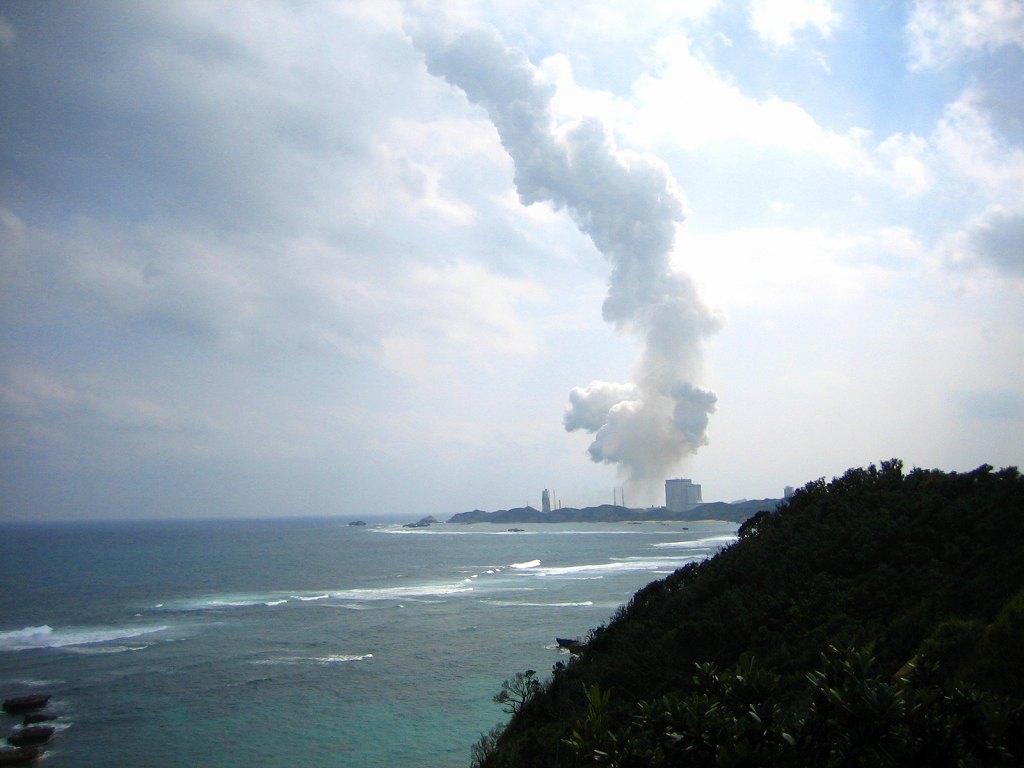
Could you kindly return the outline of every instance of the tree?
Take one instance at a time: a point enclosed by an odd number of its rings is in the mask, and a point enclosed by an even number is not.
[[[515,714],[542,689],[539,681],[535,679],[536,671],[529,669],[522,672],[518,672],[510,679],[504,680],[500,690],[493,698],[494,702],[500,704],[506,713]]]

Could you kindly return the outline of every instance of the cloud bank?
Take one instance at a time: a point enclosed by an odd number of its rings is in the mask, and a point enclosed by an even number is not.
[[[670,268],[676,229],[686,216],[686,205],[668,168],[657,158],[618,149],[600,121],[589,117],[562,126],[556,123],[551,106],[553,89],[545,83],[523,53],[507,46],[494,31],[480,29],[466,32],[449,41],[433,30],[418,30],[414,38],[425,56],[429,71],[464,91],[469,99],[486,110],[515,166],[514,183],[523,205],[544,201],[566,211],[613,267],[602,311],[605,321],[642,339],[642,351],[626,384],[597,380],[572,390],[563,423],[568,431],[584,430],[595,435],[588,452],[594,461],[617,464],[630,480],[659,482],[683,459],[707,443],[707,424],[717,396],[696,384],[702,341],[721,326],[721,318],[702,301],[691,279]]]

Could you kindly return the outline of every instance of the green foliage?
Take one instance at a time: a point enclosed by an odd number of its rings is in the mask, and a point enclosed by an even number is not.
[[[1014,726],[1012,707],[993,697],[960,688],[947,689],[925,676],[910,676],[890,682],[877,674],[873,657],[862,652],[831,648],[821,655],[819,667],[805,676],[805,689],[795,696],[788,693],[779,676],[760,668],[752,657],[745,656],[730,670],[722,671],[712,664],[697,665],[691,692],[637,704],[630,725],[617,734],[603,721],[596,728],[592,721],[574,731],[571,743],[581,763],[595,763],[615,768],[678,766],[814,766],[824,768],[847,766],[972,766],[1016,764],[1007,746]]]
[[[998,471],[987,465],[965,474],[915,469],[906,474],[901,462],[893,460],[804,485],[775,512],[756,515],[740,528],[740,541],[705,563],[690,565],[640,590],[609,624],[590,633],[587,654],[564,666],[515,714],[486,766],[649,765],[996,765],[1024,763],[1024,556],[1024,481],[1014,467]]]

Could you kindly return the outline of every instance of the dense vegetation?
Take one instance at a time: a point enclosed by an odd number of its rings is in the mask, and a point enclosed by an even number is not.
[[[567,665],[557,664],[550,679],[519,702],[508,726],[483,737],[474,750],[474,763],[486,768],[538,766],[730,766],[1023,765],[1024,754],[1024,480],[1015,468],[996,471],[986,465],[966,474],[916,470],[904,475],[902,464],[894,460],[807,485],[773,512],[761,512],[741,525],[739,541],[708,562],[688,566],[640,590],[609,624],[592,632],[585,652]]]
[[[689,521],[709,519],[742,522],[761,510],[774,510],[779,503],[779,499],[762,499],[730,503],[714,502],[699,504],[684,512],[673,512],[664,507],[636,508],[608,504],[583,508],[562,507],[545,512],[529,506],[490,512],[476,510],[455,514],[446,522],[463,524],[482,523],[506,524],[511,523],[542,523],[615,522],[632,521],[641,522],[664,521]]]

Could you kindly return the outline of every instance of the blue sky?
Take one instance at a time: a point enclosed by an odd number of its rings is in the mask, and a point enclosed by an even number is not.
[[[619,485],[632,505],[662,503],[665,477],[693,477],[709,499],[772,498],[791,486],[896,456],[909,465],[966,471],[982,463],[1019,466],[1024,418],[1024,5],[1013,0],[861,3],[824,0],[725,2],[352,2],[337,3],[0,3],[0,517],[12,519],[148,516],[335,514],[420,516],[539,503],[543,487],[573,507],[608,501]]]

